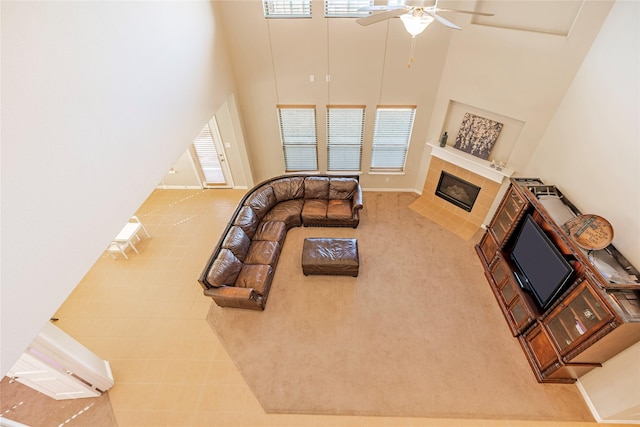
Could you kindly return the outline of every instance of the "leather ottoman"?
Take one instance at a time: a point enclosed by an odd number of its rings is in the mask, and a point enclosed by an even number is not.
[[[302,257],[302,270],[305,275],[341,275],[357,277],[359,272],[359,259],[357,243],[357,239],[345,238],[304,238]]]

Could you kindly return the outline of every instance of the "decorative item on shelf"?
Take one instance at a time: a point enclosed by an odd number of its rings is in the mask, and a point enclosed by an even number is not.
[[[614,234],[612,225],[605,219],[599,215],[589,214],[584,214],[572,219],[568,221],[562,226],[568,234],[571,239],[580,247],[587,250],[598,250],[606,248],[612,241]]]
[[[503,125],[503,124],[492,120],[474,115],[470,113],[465,113],[454,147],[477,157],[487,160],[490,152],[495,144]]]
[[[442,136],[440,140],[440,147],[445,147],[447,142],[448,136],[447,132],[445,131]]]
[[[505,166],[506,168],[506,163],[501,161],[492,160],[490,164],[490,167],[498,171],[502,171]]]

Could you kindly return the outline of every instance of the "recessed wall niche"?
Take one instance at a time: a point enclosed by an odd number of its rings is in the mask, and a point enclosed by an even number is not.
[[[504,124],[488,158],[489,161],[495,160],[508,164],[512,152],[523,128],[525,122],[506,116],[456,101],[450,99],[447,109],[441,134],[447,130],[449,137],[447,145],[454,145],[464,117],[465,113],[469,113],[492,120]]]

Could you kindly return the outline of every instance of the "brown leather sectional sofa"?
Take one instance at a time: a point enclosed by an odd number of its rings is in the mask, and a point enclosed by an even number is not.
[[[359,225],[359,212],[362,208],[362,190],[357,176],[295,175],[286,175],[270,179],[256,186],[244,196],[223,233],[199,279],[205,295],[210,297],[220,306],[264,310],[279,257],[288,230],[295,226],[347,226],[355,228]]]

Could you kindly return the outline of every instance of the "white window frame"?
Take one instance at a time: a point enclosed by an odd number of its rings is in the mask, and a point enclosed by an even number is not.
[[[277,105],[279,125],[285,166],[285,172],[312,171],[318,171],[318,167],[316,117],[316,109],[315,105]]]
[[[327,171],[335,172],[336,171],[361,171],[365,113],[365,106],[361,105],[327,105]]]
[[[360,8],[368,6],[373,6],[373,0],[325,0],[324,5],[324,13],[325,17],[337,17],[348,18],[369,16],[370,11],[361,11]]]
[[[416,106],[378,106],[376,111],[370,168],[370,172],[376,172],[380,173],[389,172],[393,173],[400,172],[404,172],[412,133],[415,116]]]
[[[265,18],[312,18],[312,4],[311,0],[263,0],[263,10]]]

